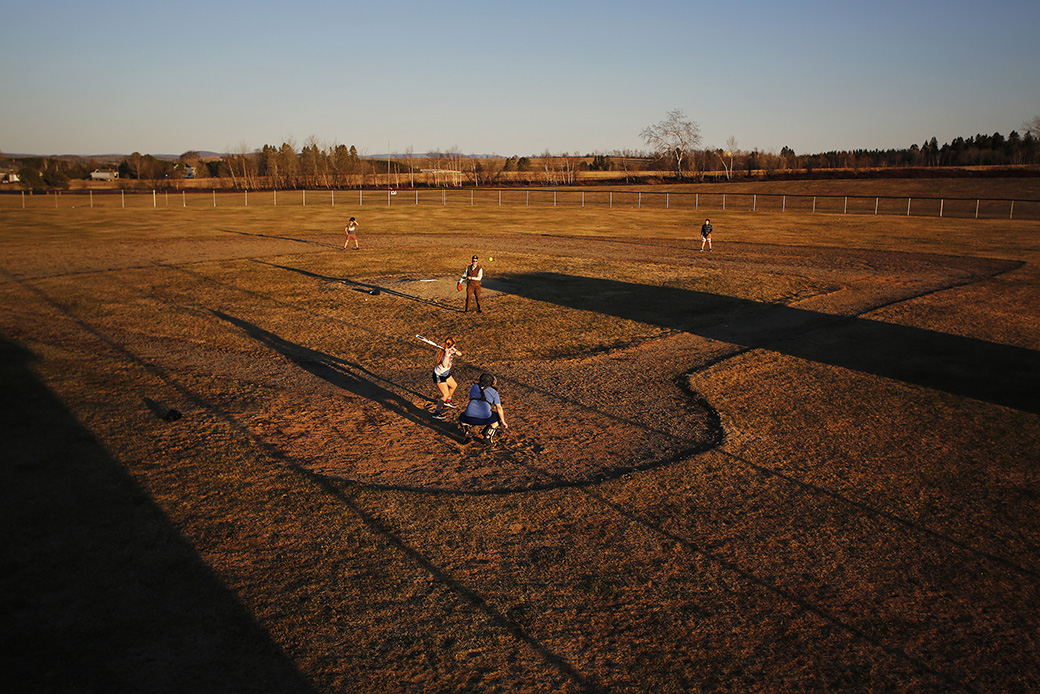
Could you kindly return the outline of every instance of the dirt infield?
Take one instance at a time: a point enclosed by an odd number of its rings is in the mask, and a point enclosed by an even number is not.
[[[6,549],[2,635],[37,692],[123,688],[139,691],[839,691],[1026,691],[1040,687],[1040,580],[1037,452],[1040,446],[1040,278],[1034,228],[993,222],[885,221],[885,234],[858,234],[877,222],[716,214],[716,250],[701,253],[696,238],[664,212],[491,212],[367,211],[360,252],[344,251],[330,212],[202,212],[191,220],[109,211],[82,222],[5,214],[0,265],[0,318],[10,462],[4,466]],[[494,447],[463,440],[455,423],[432,420],[432,352],[414,334],[460,340],[460,395],[486,369],[497,375],[511,427]],[[462,313],[455,281],[472,252],[485,264],[484,314]]]

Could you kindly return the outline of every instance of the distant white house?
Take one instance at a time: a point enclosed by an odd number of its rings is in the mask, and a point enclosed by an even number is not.
[[[2,173],[0,176],[0,183],[16,183],[20,181],[20,177],[15,173]]]
[[[103,171],[99,169],[90,173],[90,180],[101,181],[108,181],[118,179],[119,175],[118,171]]]

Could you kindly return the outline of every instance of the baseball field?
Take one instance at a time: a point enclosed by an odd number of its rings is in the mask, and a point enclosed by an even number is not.
[[[0,629],[8,676],[33,692],[979,692],[1040,691],[1040,225],[1037,221],[719,210],[348,206],[4,209],[0,215],[0,411],[2,419]],[[414,336],[459,340],[458,401],[484,370],[495,373],[510,426],[493,446],[464,441],[455,422],[432,420],[434,351]],[[483,313],[464,313],[456,281],[474,253],[484,267]],[[343,224],[357,216],[360,250],[344,249]],[[713,250],[701,251],[699,227],[707,215],[714,225]]]

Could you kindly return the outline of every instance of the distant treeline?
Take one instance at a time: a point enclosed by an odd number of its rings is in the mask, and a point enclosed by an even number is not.
[[[672,157],[632,149],[589,154],[544,152],[538,156],[475,157],[462,154],[458,149],[414,155],[411,151],[380,158],[360,156],[354,146],[339,145],[324,147],[310,140],[302,149],[290,142],[249,151],[245,148],[208,158],[190,150],[174,160],[136,152],[117,162],[78,157],[0,157],[0,171],[16,175],[20,188],[33,189],[69,189],[71,181],[87,179],[99,171],[108,180],[117,172],[119,186],[177,187],[182,180],[211,179],[214,187],[240,189],[350,188],[389,184],[406,187],[481,185],[562,185],[600,181],[675,180],[675,166]],[[1013,130],[1007,138],[998,133],[957,138],[940,146],[935,138],[904,149],[838,151],[799,155],[786,146],[779,151],[702,149],[685,158],[683,175],[693,180],[816,177],[843,170],[885,176],[899,175],[899,169],[912,170],[946,167],[1004,167],[1040,165],[1040,141],[1029,131],[1023,137]]]
[[[803,168],[837,168],[912,166],[916,167],[999,166],[1032,165],[1040,164],[1040,141],[1029,132],[1023,137],[1015,130],[1006,138],[999,133],[991,135],[978,134],[967,138],[958,137],[940,147],[935,137],[919,146],[913,145],[907,149],[877,150],[857,150],[850,152],[831,152],[815,155],[806,155],[797,158]]]

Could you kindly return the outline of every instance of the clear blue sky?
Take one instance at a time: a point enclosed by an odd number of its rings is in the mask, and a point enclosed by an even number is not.
[[[0,152],[41,154],[181,153],[190,149],[224,151],[286,142],[355,145],[362,154],[403,151],[459,148],[464,153],[520,155],[644,148],[639,132],[678,108],[700,125],[704,145],[723,146],[731,135],[742,149],[778,150],[788,145],[800,154],[842,149],[902,148],[935,136],[941,144],[958,136],[1018,130],[1040,110],[1040,1],[987,1],[757,2],[535,0],[502,2],[490,0],[236,2],[44,1],[0,0]]]

